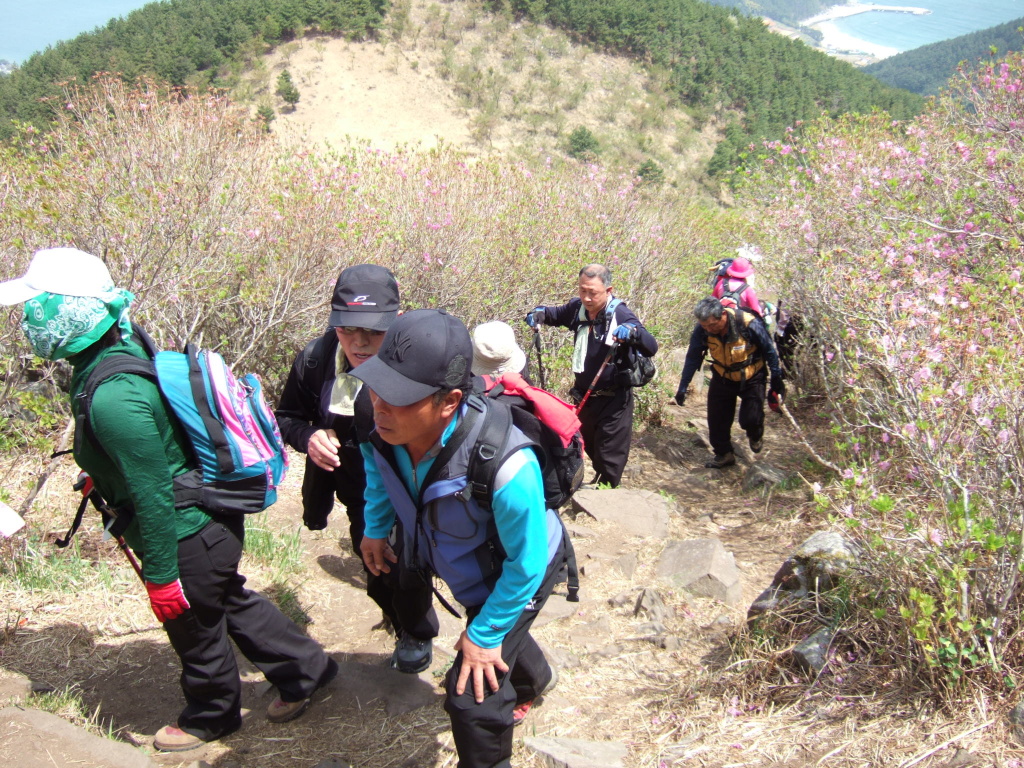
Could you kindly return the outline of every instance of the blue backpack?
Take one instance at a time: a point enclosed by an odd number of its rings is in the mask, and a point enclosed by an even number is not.
[[[103,359],[90,374],[83,389],[76,424],[76,450],[82,437],[87,437],[95,448],[106,455],[93,430],[89,417],[92,399],[98,386],[109,377],[124,373],[145,376],[156,382],[166,403],[187,434],[192,450],[194,467],[173,479],[176,509],[195,505],[216,514],[244,514],[260,512],[276,501],[278,487],[285,477],[288,465],[287,453],[275,418],[264,399],[260,379],[252,373],[235,378],[220,354],[188,345],[184,352],[158,351],[154,342],[142,328],[133,324],[134,337],[151,359],[147,361],[130,354],[115,354]]]

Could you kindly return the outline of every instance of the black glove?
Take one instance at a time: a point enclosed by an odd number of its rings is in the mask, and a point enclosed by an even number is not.
[[[679,406],[683,406],[685,403],[687,394],[685,390],[680,390],[675,394],[674,399],[675,403]]]
[[[770,385],[770,389],[779,395],[780,399],[786,395],[786,390],[785,385],[781,377],[772,377]]]
[[[545,308],[540,305],[526,315],[525,322],[532,328],[545,324]]]

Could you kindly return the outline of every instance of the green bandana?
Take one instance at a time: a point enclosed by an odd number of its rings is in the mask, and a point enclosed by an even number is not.
[[[129,291],[112,287],[101,298],[73,296],[44,292],[26,302],[21,326],[36,355],[44,359],[55,360],[69,357],[83,351],[101,338],[111,326],[117,324],[121,331],[122,339],[127,340],[131,335],[131,326],[127,309],[135,297]]]

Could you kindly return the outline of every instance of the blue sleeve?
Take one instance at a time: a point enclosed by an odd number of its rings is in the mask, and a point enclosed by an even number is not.
[[[707,334],[698,323],[692,332],[677,392],[685,392],[693,377],[699,369],[707,350]]]
[[[467,629],[468,638],[479,647],[498,648],[544,580],[549,561],[547,517],[540,466],[533,449],[524,449],[511,456],[507,461],[519,460],[522,465],[509,481],[494,492],[492,506],[499,537],[506,554],[502,572],[493,591]]]
[[[366,487],[364,492],[365,506],[364,512],[365,526],[364,535],[369,538],[386,538],[389,534],[394,523],[395,511],[386,490],[374,457],[374,449],[370,443],[360,443],[360,449],[363,455],[366,478]]]

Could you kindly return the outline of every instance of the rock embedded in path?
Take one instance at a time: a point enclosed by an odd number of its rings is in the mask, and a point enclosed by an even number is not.
[[[545,765],[551,768],[624,768],[624,762],[628,751],[626,745],[620,742],[608,741],[599,742],[576,739],[543,737],[528,737],[524,740],[526,745],[540,754],[543,758]]]
[[[126,743],[101,737],[51,714],[37,710],[9,707],[0,710],[0,755],[4,756],[4,768],[51,768],[55,766],[88,766],[92,768],[156,768],[157,764],[140,750]]]
[[[762,461],[756,461],[745,473],[742,486],[744,492],[750,492],[759,487],[772,488],[787,481],[789,476],[779,469]]]
[[[659,593],[655,590],[647,588],[638,596],[633,612],[634,616],[638,616],[643,615],[655,622],[663,622],[674,616],[674,609],[666,605]]]
[[[670,501],[651,491],[616,488],[615,489],[579,490],[572,498],[572,508],[576,514],[583,513],[597,520],[611,522],[627,535],[657,538],[667,537],[670,509]]]
[[[835,636],[834,632],[827,628],[821,628],[810,635],[794,647],[792,651],[792,656],[797,665],[802,669],[817,675],[825,668],[829,657],[829,649]]]
[[[25,701],[33,691],[32,683],[27,676],[5,670],[0,670],[0,707]]]
[[[742,600],[742,591],[739,572],[733,554],[727,551],[719,539],[696,539],[681,541],[670,541],[665,548],[657,566],[657,575],[662,580],[680,587],[695,595],[719,600],[730,605],[738,605]]]
[[[776,610],[784,605],[804,598],[811,594],[826,591],[838,585],[843,576],[857,562],[858,554],[855,545],[838,533],[830,531],[818,531],[804,541],[781,566],[769,587],[763,591],[748,610],[748,620],[766,612]]]

